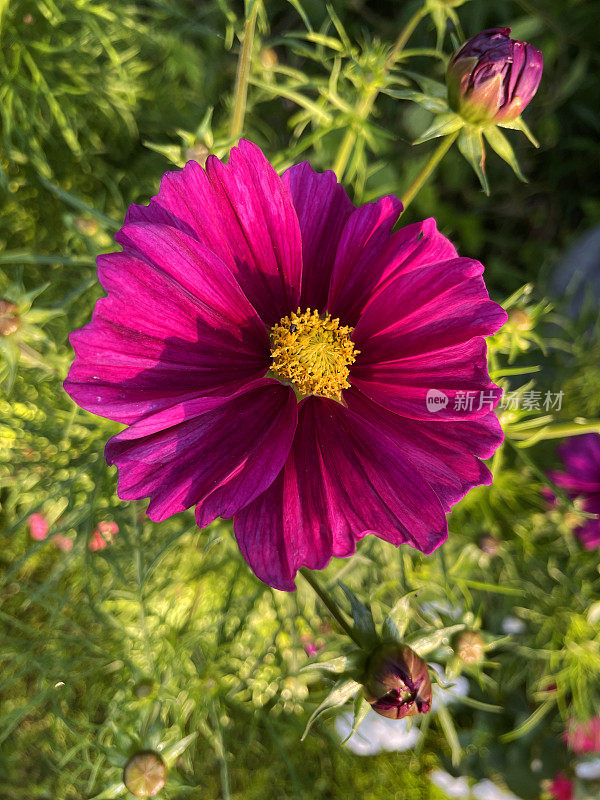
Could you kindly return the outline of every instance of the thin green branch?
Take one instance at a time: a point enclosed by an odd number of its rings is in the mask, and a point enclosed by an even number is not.
[[[231,139],[238,141],[243,131],[252,54],[252,50],[258,6],[258,2],[255,2],[249,16],[245,22],[242,47],[238,61],[234,93],[234,98],[229,131]]]
[[[414,14],[401,32],[384,64],[383,71],[383,76],[393,67],[397,57],[401,53],[418,24],[428,14],[424,6]],[[347,131],[343,139],[337,154],[333,169],[339,180],[341,180],[345,171],[357,139],[356,127],[352,125]],[[363,122],[368,118],[381,89],[381,82],[374,82],[369,86],[366,94],[358,101],[353,114],[356,121]]]
[[[438,146],[414,180],[411,185],[402,197],[403,209],[405,211],[423,186],[432,174],[444,156],[448,151],[456,139],[459,132],[455,132],[444,137]]]
[[[320,599],[333,617],[345,633],[360,647],[360,642],[358,641],[352,628],[330,594],[319,582],[309,570],[303,567],[299,571]]]

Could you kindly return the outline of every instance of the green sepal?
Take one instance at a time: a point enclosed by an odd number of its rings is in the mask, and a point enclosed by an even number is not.
[[[465,126],[462,130],[458,138],[458,146],[460,151],[474,170],[486,195],[490,194],[489,184],[485,172],[485,149],[481,129],[470,126]]]
[[[304,740],[313,724],[318,717],[327,710],[343,706],[361,687],[361,684],[350,678],[345,678],[337,681],[331,691],[309,718],[307,725],[301,738],[301,742]]]
[[[409,602],[410,596],[415,592],[411,592],[398,600],[386,616],[382,626],[382,638],[389,639],[402,643],[403,639],[410,617],[410,606]]]
[[[497,127],[492,125],[484,128],[483,132],[485,137],[493,149],[513,170],[519,179],[526,183],[527,181],[520,168],[511,144],[506,137]]]
[[[447,707],[439,702],[436,707],[437,715],[441,727],[450,749],[452,763],[455,767],[460,763],[461,757],[461,749],[456,728]]]
[[[370,704],[366,701],[362,690],[357,693],[354,702],[354,711],[352,728],[349,734],[341,743],[344,744],[353,736],[360,726],[371,708]]]
[[[405,643],[421,657],[430,653],[449,640],[452,634],[465,629],[465,623],[461,623],[439,629],[431,633],[420,635],[416,638],[405,639]]]
[[[382,90],[388,95],[395,99],[412,101],[434,114],[446,113],[449,111],[449,107],[445,99],[429,94],[412,89],[392,89],[389,88]]]
[[[539,143],[529,128],[521,117],[519,117],[509,122],[502,122],[496,123],[501,127],[508,129],[520,131],[524,134],[535,147],[539,148]]]
[[[447,102],[448,91],[445,84],[441,82],[427,77],[418,73],[413,72],[405,69],[404,74],[413,80],[419,85],[423,92],[434,97],[440,98]]]
[[[168,767],[173,766],[176,761],[196,738],[198,737],[198,732],[196,731],[168,746],[160,753]]]
[[[430,127],[417,139],[412,144],[417,145],[435,138],[451,134],[461,129],[466,124],[461,116],[453,112],[446,112],[448,113],[439,114],[434,120]]]
[[[298,671],[302,672],[310,670],[321,670],[336,674],[341,674],[350,671],[358,666],[362,657],[361,652],[357,650],[352,654],[341,656],[325,661],[317,661],[304,666]]]
[[[339,584],[349,600],[354,624],[354,630],[360,643],[367,648],[371,648],[378,643],[378,639],[372,614],[371,612],[346,585],[340,582]]]

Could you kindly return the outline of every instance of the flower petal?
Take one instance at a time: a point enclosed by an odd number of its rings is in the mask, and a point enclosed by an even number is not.
[[[260,497],[237,513],[234,519],[234,531],[243,555],[259,578],[275,588],[290,591],[294,589],[294,576],[300,566],[316,569],[323,568],[332,556],[348,556],[354,552],[356,541],[370,532],[395,545],[407,542],[423,552],[429,553],[443,542],[447,535],[447,523],[441,504],[431,487],[407,465],[400,449],[377,429],[378,419],[368,421],[333,401],[310,397],[300,404],[298,428],[289,457],[280,475]]]
[[[434,490],[446,513],[475,486],[492,484],[492,474],[479,459],[491,457],[505,438],[495,412],[489,412],[479,419],[460,422],[445,422],[434,419],[423,421],[414,421],[385,410],[354,388],[344,395],[348,408],[366,419],[377,418],[379,428],[397,444],[417,475],[422,476]]]
[[[438,232],[434,218],[429,218],[422,222],[413,224],[391,233],[397,208],[392,204],[389,218],[379,231],[381,235],[369,240],[366,246],[366,253],[356,252],[354,262],[351,258],[352,241],[348,242],[350,252],[344,260],[340,259],[339,265],[334,273],[330,294],[330,311],[335,316],[339,316],[347,324],[356,324],[364,307],[397,276],[456,257],[456,250],[449,240]]]
[[[344,324],[355,325],[357,314],[353,309],[365,299],[372,284],[371,279],[366,277],[378,262],[389,244],[392,229],[402,209],[401,201],[389,194],[372,203],[366,204],[358,208],[350,215],[343,229],[337,250],[327,301],[327,310],[335,317],[339,317]]]
[[[159,192],[147,208],[136,206],[130,209],[126,222],[146,221],[173,225],[193,236],[208,249],[213,251],[231,270],[249,299],[269,327],[298,305],[302,275],[302,259],[300,229],[290,194],[258,146],[242,139],[237,147],[232,148],[228,165],[223,164],[214,156],[208,156],[205,169],[191,160],[182,171],[165,173]]]
[[[239,508],[250,502],[270,485],[281,469],[289,452],[297,422],[297,403],[292,390],[275,381],[259,379],[230,397],[208,397],[189,400],[140,420],[111,439],[106,446],[106,459],[109,464],[116,464],[119,470],[118,494],[121,499],[130,500],[150,496],[148,514],[153,521],[160,521],[195,504],[198,526],[204,527],[217,516],[230,517]]]
[[[315,172],[307,161],[288,168],[282,175],[283,183],[289,190],[299,222],[301,232],[303,269],[300,306],[304,308],[323,309],[326,304],[330,279],[341,234],[345,224],[355,208],[342,185],[338,182],[334,172],[328,171],[321,173]]]
[[[116,253],[98,257],[99,276],[109,296],[98,301],[91,324],[70,335],[77,356],[65,384],[66,391],[83,407],[98,414],[126,423],[176,402],[180,393],[233,392],[246,380],[265,375],[269,362],[268,336],[264,325],[229,271],[216,256],[185,234],[165,226],[134,225],[124,229],[129,246],[138,253]]]
[[[392,361],[371,361],[368,346],[352,369],[351,383],[364,394],[384,407],[410,419],[431,421],[473,419],[487,415],[499,402],[502,392],[489,378],[487,360],[487,347],[484,337],[475,337],[469,341],[436,351],[396,359]],[[443,405],[432,405],[431,394],[441,398]]]

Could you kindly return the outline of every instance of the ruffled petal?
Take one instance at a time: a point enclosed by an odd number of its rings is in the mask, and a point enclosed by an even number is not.
[[[228,269],[216,256],[185,234],[166,226],[134,225],[124,229],[129,248],[136,251],[98,257],[99,277],[109,295],[97,303],[91,323],[69,337],[77,355],[64,387],[79,405],[97,414],[127,423],[171,405],[181,393],[201,394],[213,392],[232,393],[244,382],[265,374],[269,363],[269,343],[265,327]]]
[[[231,397],[207,397],[188,400],[140,420],[111,439],[106,446],[106,459],[109,464],[116,464],[119,471],[118,494],[121,499],[128,500],[151,497],[147,513],[153,521],[160,521],[195,504],[198,526],[204,527],[217,516],[229,517],[264,491],[278,475],[289,452],[297,422],[297,404],[293,391],[276,381],[262,380],[253,382]]]
[[[396,277],[428,266],[455,258],[457,254],[453,244],[437,230],[435,220],[431,218],[402,228],[392,234],[391,230],[400,207],[391,202],[389,206],[389,214],[382,214],[382,222],[377,231],[379,235],[371,237],[366,244],[366,254],[357,249],[353,254],[351,238],[347,243],[347,252],[340,258],[333,277],[329,300],[330,310],[333,315],[342,318],[346,324],[355,325],[364,307]]]
[[[228,266],[268,328],[299,304],[302,273],[302,247],[298,220],[288,189],[257,146],[242,139],[237,147],[232,148],[228,164],[223,164],[214,156],[208,156],[205,169],[191,160],[182,171],[165,173],[157,196],[153,198],[148,207],[131,206],[125,223],[144,221],[172,225],[189,234],[214,253]],[[115,238],[121,243],[121,234]]]
[[[321,398],[308,398],[300,404],[298,429],[284,470],[263,494],[234,516],[234,531],[243,555],[259,578],[275,588],[292,592],[296,572],[302,565],[312,569],[322,569],[333,556],[348,556],[354,552],[356,541],[370,532],[395,545],[408,543],[425,553],[430,553],[445,540],[447,533],[446,518],[439,499],[426,480],[416,474],[394,442],[378,430],[376,420],[368,421],[337,403]]]
[[[349,409],[368,420],[377,419],[377,427],[395,442],[412,467],[416,476],[421,476],[434,490],[446,513],[475,486],[492,484],[492,474],[481,460],[491,457],[505,437],[495,413],[489,412],[479,419],[460,422],[440,422],[432,416],[427,422],[408,419],[383,409],[354,388],[344,394]]]
[[[338,182],[334,172],[328,171],[321,173],[315,172],[307,161],[288,168],[282,175],[282,181],[289,191],[298,217],[302,241],[302,256],[303,264],[302,287],[300,304],[301,308],[323,309],[326,304],[330,280],[336,253],[343,228],[355,208],[342,185]]]

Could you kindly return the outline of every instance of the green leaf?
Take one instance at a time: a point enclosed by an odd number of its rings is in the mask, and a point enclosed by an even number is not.
[[[112,784],[99,794],[94,796],[91,800],[110,800],[117,797],[125,792],[126,788],[123,782],[119,782]]]
[[[368,646],[373,646],[377,641],[377,636],[375,626],[371,612],[344,583],[339,582],[339,585],[342,589],[350,602],[355,631],[361,642]]]
[[[500,130],[495,126],[489,126],[484,129],[483,133],[490,145],[499,156],[510,166],[521,181],[527,182],[527,180],[521,171],[512,146],[508,140]]]
[[[361,687],[361,684],[352,679],[347,678],[340,680],[336,683],[331,691],[314,712],[309,719],[301,739],[302,742],[307,735],[312,725],[321,714],[329,709],[343,706]]]
[[[498,123],[499,126],[508,129],[521,131],[537,149],[540,147],[539,143],[529,128],[521,117],[518,118],[509,122],[502,122]]]
[[[485,172],[485,150],[481,130],[473,128],[469,126],[465,126],[461,132],[458,139],[458,146],[460,151],[474,170],[486,195],[490,194],[489,186]]]
[[[354,705],[354,712],[352,728],[347,737],[343,740],[342,744],[346,743],[358,729],[371,708],[370,704],[365,700],[362,690],[356,694]]]
[[[449,111],[448,113],[440,114],[436,117],[431,125],[413,144],[417,145],[432,139],[454,133],[464,126],[465,122],[459,115]]]

